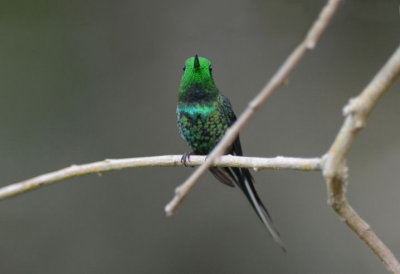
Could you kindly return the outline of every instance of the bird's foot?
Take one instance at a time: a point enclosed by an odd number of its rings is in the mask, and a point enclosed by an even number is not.
[[[193,153],[194,155],[194,152],[186,152],[182,155],[181,162],[186,167],[188,167],[187,162],[190,162],[190,157]]]

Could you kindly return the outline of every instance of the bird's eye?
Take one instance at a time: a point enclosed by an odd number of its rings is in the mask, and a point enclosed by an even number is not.
[[[183,69],[184,72],[186,68],[186,67],[185,65],[182,69]]]
[[[212,66],[210,64],[209,69],[210,74],[212,71]]]

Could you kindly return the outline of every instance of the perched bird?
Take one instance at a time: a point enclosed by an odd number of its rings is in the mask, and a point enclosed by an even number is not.
[[[187,59],[183,68],[184,71],[180,85],[177,109],[177,125],[181,135],[194,152],[184,154],[182,160],[185,165],[191,154],[202,155],[208,155],[221,139],[229,126],[233,124],[236,118],[231,105],[228,99],[220,93],[215,84],[212,75],[212,69],[210,61],[197,55]],[[273,239],[284,249],[283,244],[276,229],[274,227],[270,216],[258,195],[253,184],[254,180],[247,168],[223,167],[213,167],[209,169],[215,177],[224,184],[231,186],[237,185],[244,193],[262,222],[265,225]],[[226,153],[239,156],[243,155],[239,137],[237,138]]]

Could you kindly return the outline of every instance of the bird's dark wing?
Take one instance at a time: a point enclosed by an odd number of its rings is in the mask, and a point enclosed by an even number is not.
[[[279,233],[274,226],[270,214],[260,199],[254,186],[254,180],[250,172],[247,168],[215,168],[215,167],[210,170],[216,178],[225,184],[230,185],[234,183],[242,190],[245,195],[260,219],[265,226],[272,237],[279,245],[285,251],[284,245],[280,238]],[[225,96],[221,95],[219,101],[220,105],[223,109],[225,114],[229,121],[230,126],[237,120],[229,100]],[[239,136],[238,136],[227,153],[234,155],[242,156],[243,154]]]
[[[234,178],[232,172],[229,168],[225,167],[226,168],[212,167],[209,169],[214,176],[221,182],[231,187],[233,187],[235,186],[233,178]]]

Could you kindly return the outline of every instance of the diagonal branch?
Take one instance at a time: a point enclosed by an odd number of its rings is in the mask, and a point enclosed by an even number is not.
[[[355,211],[348,202],[345,195],[348,173],[347,175],[346,156],[357,134],[365,125],[368,116],[381,97],[400,73],[400,45],[388,61],[361,93],[358,97],[352,98],[348,104],[344,107],[343,112],[346,117],[342,126],[336,138],[330,148],[328,152],[324,157],[323,174],[327,182],[329,201],[335,211],[346,223],[371,249],[384,264],[388,270],[394,273],[400,273],[400,264],[390,250],[378,237],[371,228]]]
[[[278,87],[286,81],[290,73],[295,67],[307,51],[314,48],[318,40],[330,21],[341,1],[342,0],[329,0],[320,13],[318,18],[314,23],[303,41],[295,49],[278,70],[268,83],[250,103],[234,124],[233,126],[229,128],[222,139],[209,155],[207,161],[202,165],[182,184],[175,189],[175,197],[166,205],[165,210],[168,215],[172,215],[177,209],[181,202],[198,180],[208,169],[212,165],[213,161],[223,154],[237,137],[239,133],[253,116],[256,112]]]
[[[91,174],[101,174],[105,172],[119,170],[127,168],[156,167],[163,167],[182,166],[181,155],[167,155],[165,156],[159,156],[123,159],[108,159],[101,161],[80,165],[75,165],[19,182],[0,188],[0,200],[21,194],[31,190],[73,177],[81,176]],[[223,157],[214,165],[219,166],[228,166],[252,168],[259,170],[264,169],[288,169],[309,171],[314,170],[321,170],[321,158],[302,158],[284,157],[280,156],[273,158],[241,157],[228,155]],[[206,156],[196,156],[192,155],[187,165],[190,166],[198,166],[204,163]]]

